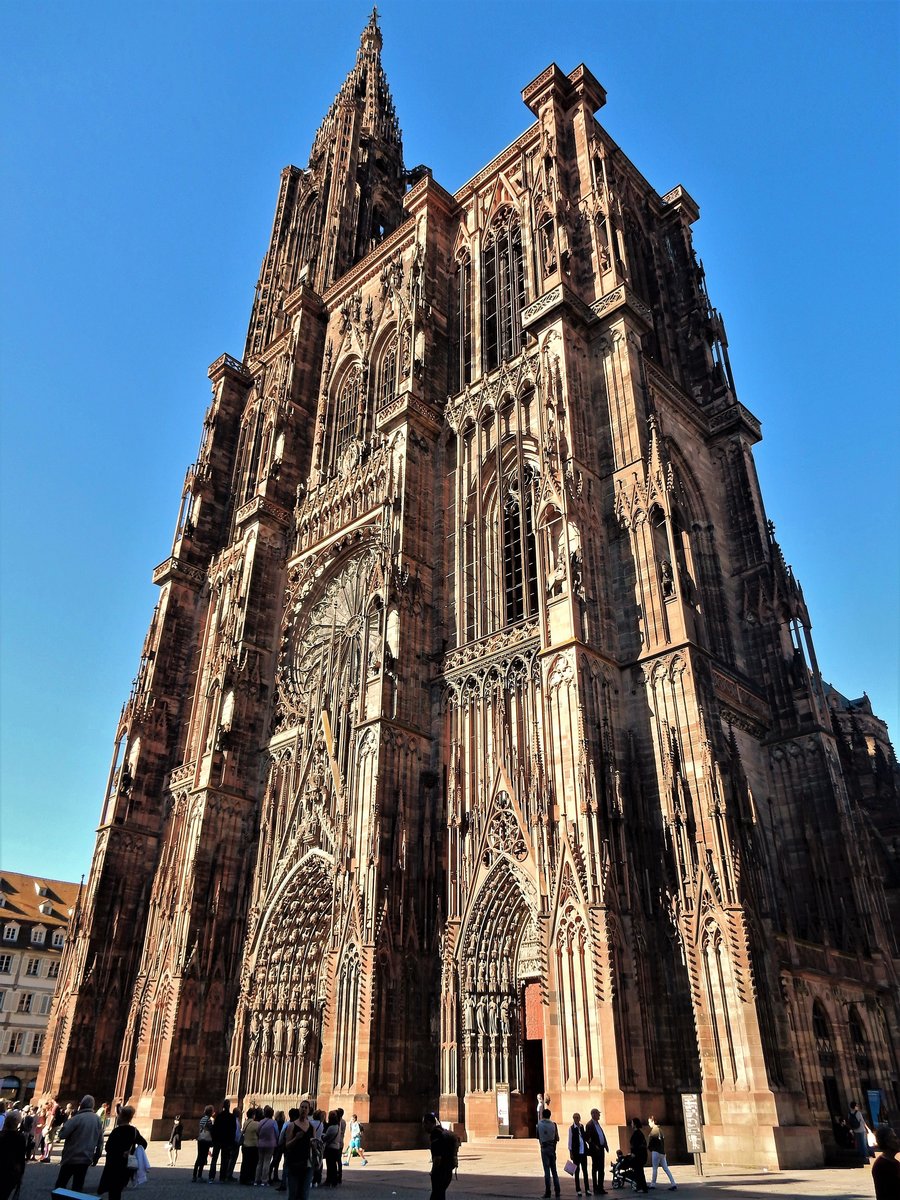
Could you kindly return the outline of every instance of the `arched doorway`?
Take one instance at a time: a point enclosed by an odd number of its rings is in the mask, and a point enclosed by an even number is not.
[[[480,887],[461,938],[458,966],[460,986],[462,1087],[464,1092],[466,1128],[476,1135],[496,1133],[495,1089],[506,1084],[510,1093],[510,1127],[522,1135],[528,1132],[532,1094],[543,1090],[543,1011],[542,980],[546,978],[537,913],[537,891],[523,869],[507,856],[498,854]]]

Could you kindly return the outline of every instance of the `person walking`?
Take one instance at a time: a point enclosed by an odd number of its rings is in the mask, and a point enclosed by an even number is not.
[[[181,1147],[183,1135],[183,1127],[181,1116],[176,1116],[167,1146],[169,1165],[173,1167],[177,1164],[178,1153]]]
[[[580,1114],[576,1112],[573,1116],[568,1135],[568,1144],[569,1158],[575,1167],[574,1178],[576,1196],[582,1195],[579,1178],[579,1171],[583,1180],[585,1195],[591,1195],[591,1189],[587,1176],[587,1152],[584,1134],[584,1128],[581,1122]]]
[[[864,1165],[867,1165],[870,1155],[870,1149],[868,1139],[870,1131],[861,1110],[856,1102],[851,1102],[849,1110],[847,1123],[855,1142],[855,1147],[862,1160]]]
[[[203,1182],[203,1170],[206,1165],[213,1140],[213,1121],[214,1109],[212,1105],[207,1105],[200,1119],[198,1127],[197,1146],[197,1152],[193,1169],[192,1182]]]
[[[109,1200],[121,1200],[122,1193],[132,1180],[136,1170],[132,1158],[138,1145],[146,1149],[147,1143],[138,1130],[131,1125],[135,1109],[129,1105],[120,1110],[116,1126],[109,1135],[106,1142],[106,1161],[97,1189],[97,1195],[109,1194]]]
[[[344,1163],[348,1167],[351,1157],[359,1157],[363,1166],[367,1166],[367,1159],[363,1148],[361,1142],[363,1127],[359,1121],[357,1115],[353,1113],[349,1126],[349,1131],[350,1139]]]
[[[85,1095],[82,1099],[78,1112],[65,1121],[59,1134],[64,1143],[55,1189],[66,1188],[71,1179],[74,1191],[83,1191],[88,1167],[98,1161],[103,1151],[103,1127],[94,1109],[94,1096]]]
[[[272,1106],[266,1105],[263,1109],[258,1131],[258,1160],[255,1177],[255,1186],[269,1186],[269,1178],[273,1153],[277,1145],[279,1134],[279,1128],[274,1118]]]
[[[584,1135],[588,1156],[591,1162],[591,1183],[594,1194],[606,1194],[604,1186],[605,1164],[605,1156],[609,1149],[607,1138],[600,1122],[600,1111],[595,1108],[591,1110],[591,1120],[584,1126]]]
[[[560,1183],[557,1170],[557,1146],[559,1142],[559,1134],[557,1124],[551,1120],[551,1111],[548,1106],[542,1110],[536,1131],[540,1147],[541,1160],[544,1176],[544,1200],[549,1200],[551,1193],[551,1180],[555,1197],[560,1197]]]
[[[655,1188],[658,1170],[661,1167],[670,1181],[670,1192],[678,1189],[668,1165],[665,1150],[664,1137],[652,1114],[648,1120],[648,1148],[651,1158],[652,1172],[650,1188]]]
[[[649,1191],[644,1172],[648,1155],[646,1138],[642,1130],[643,1121],[638,1117],[634,1117],[630,1122],[632,1129],[630,1140],[630,1150],[632,1158],[632,1168],[635,1174],[636,1190],[645,1193]]]
[[[452,1132],[443,1128],[436,1114],[428,1113],[425,1117],[423,1123],[429,1138],[432,1165],[430,1174],[431,1180],[431,1200],[445,1200],[447,1189],[452,1181],[454,1171],[458,1164],[458,1140]]]

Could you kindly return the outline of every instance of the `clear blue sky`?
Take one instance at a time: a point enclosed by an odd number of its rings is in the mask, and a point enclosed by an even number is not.
[[[2,867],[74,880],[89,866],[117,714],[128,692],[155,596],[149,573],[169,552],[184,471],[195,455],[209,390],[205,367],[224,350],[240,356],[260,261],[267,245],[280,169],[288,162],[305,165],[315,130],[353,61],[367,3],[254,0],[48,3],[33,0],[3,6],[2,268],[2,609]],[[898,5],[894,3],[574,3],[569,0],[436,4],[383,0],[384,62],[404,133],[407,164],[426,163],[452,192],[529,125],[519,91],[553,60],[566,72],[584,60],[609,91],[601,121],[659,192],[682,182],[702,207],[695,233],[714,302],[725,316],[740,399],[764,422],[757,458],[767,509],[807,596],[823,675],[851,697],[864,691],[898,732],[898,238]]]

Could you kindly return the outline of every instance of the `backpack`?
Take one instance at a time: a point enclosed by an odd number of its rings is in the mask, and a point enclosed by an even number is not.
[[[459,1160],[458,1156],[459,1152],[460,1140],[452,1131],[444,1129],[443,1132],[443,1152],[442,1156],[448,1159],[451,1170],[457,1170],[459,1165]]]

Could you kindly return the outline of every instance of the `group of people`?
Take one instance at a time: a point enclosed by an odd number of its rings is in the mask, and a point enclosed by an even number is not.
[[[239,1153],[241,1158],[237,1181],[243,1185],[277,1188],[288,1193],[288,1200],[305,1200],[311,1186],[337,1187],[342,1182],[343,1168],[358,1157],[364,1167],[368,1162],[362,1143],[363,1128],[355,1113],[347,1123],[342,1107],[326,1113],[305,1100],[286,1114],[269,1106],[250,1105],[243,1120],[239,1111],[232,1111],[229,1101],[225,1100],[218,1112],[208,1105],[199,1123],[196,1159],[192,1176],[193,1182],[204,1182],[204,1169],[208,1166],[208,1183],[228,1183],[234,1181]]]
[[[605,1169],[610,1147],[600,1119],[600,1110],[593,1108],[588,1123],[583,1125],[580,1112],[574,1113],[567,1137],[568,1158],[565,1167],[566,1172],[573,1176],[576,1196],[605,1195]],[[654,1117],[650,1116],[648,1123],[649,1138],[643,1133],[644,1123],[639,1117],[632,1118],[629,1155],[618,1149],[612,1175],[627,1171],[634,1180],[637,1190],[644,1192],[655,1187],[660,1168],[669,1180],[669,1191],[678,1189],[667,1162],[664,1136]],[[557,1148],[560,1138],[558,1126],[553,1120],[548,1097],[539,1095],[537,1131],[544,1177],[545,1200],[553,1195],[559,1198],[561,1190],[557,1167]],[[652,1181],[647,1185],[644,1169],[650,1155],[652,1163]],[[588,1160],[590,1160],[590,1180],[588,1176]]]
[[[98,1163],[105,1153],[104,1167],[96,1190],[99,1196],[108,1195],[110,1200],[120,1200],[123,1191],[135,1176],[145,1175],[147,1167],[146,1152],[147,1142],[131,1124],[135,1110],[129,1106],[120,1107],[113,1128],[105,1139],[106,1110],[95,1111],[95,1097],[86,1094],[75,1112],[71,1105],[62,1111],[62,1118],[49,1127],[56,1132],[49,1145],[59,1139],[63,1144],[59,1170],[54,1189],[72,1187],[77,1191],[83,1191],[88,1168]],[[45,1157],[37,1133],[27,1136],[23,1128],[26,1117],[19,1109],[0,1114],[0,1200],[7,1200],[21,1183],[27,1161],[40,1147],[40,1161],[49,1161],[49,1149]],[[47,1140],[46,1123],[42,1137]]]

